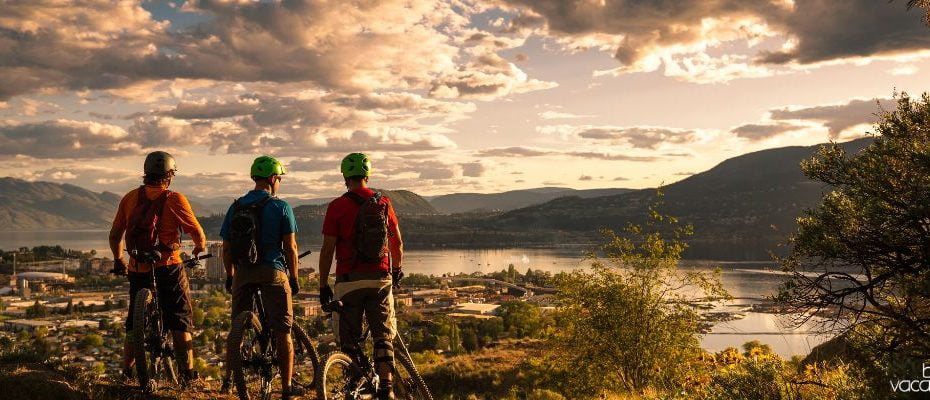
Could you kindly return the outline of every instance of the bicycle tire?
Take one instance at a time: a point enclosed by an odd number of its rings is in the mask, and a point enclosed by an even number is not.
[[[399,373],[395,372],[396,377],[394,381],[394,392],[398,399],[413,400],[433,400],[431,393],[425,383],[412,361],[406,354],[401,353],[396,356],[401,365],[409,375],[409,379],[400,379]],[[415,395],[414,397],[406,396],[406,392]],[[395,371],[398,369],[395,363]],[[397,393],[402,390],[404,392]],[[411,384],[414,387],[410,388]],[[407,389],[414,389],[408,391]]]
[[[228,359],[229,367],[232,372],[233,380],[237,390],[237,394],[240,400],[250,400],[251,396],[249,390],[242,354],[243,338],[247,330],[251,329],[255,331],[255,338],[262,332],[262,326],[257,315],[250,311],[242,311],[234,320],[228,338]],[[271,387],[274,377],[266,381],[265,377],[258,373],[259,383],[259,399],[270,399],[271,395]],[[250,342],[249,346],[253,346]]]
[[[133,325],[133,350],[138,381],[141,389],[145,392],[150,393],[155,391],[155,383],[153,377],[153,371],[146,356],[145,346],[147,333],[146,324],[150,306],[154,305],[154,295],[149,289],[143,288],[138,291],[134,303],[134,307],[132,311]]]
[[[317,377],[320,366],[320,359],[316,348],[308,336],[295,320],[292,326],[292,332],[294,347],[293,370],[292,385],[296,384],[302,386],[307,391],[319,391],[317,383]],[[312,369],[312,373],[305,374],[301,367],[309,365]]]
[[[345,399],[344,393],[341,396],[330,393],[329,387],[331,383],[335,389],[341,386],[343,392],[345,387],[335,382],[331,382],[330,373],[337,364],[343,365],[348,372],[354,376],[358,376],[360,370],[350,356],[340,351],[333,351],[326,356],[323,366],[319,370],[316,380],[318,383],[318,398],[324,400],[340,400]]]

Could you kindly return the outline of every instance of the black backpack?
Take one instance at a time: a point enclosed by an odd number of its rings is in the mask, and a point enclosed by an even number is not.
[[[155,199],[151,200],[147,198],[144,185],[139,187],[138,200],[130,215],[125,237],[127,251],[130,257],[139,263],[150,264],[157,262],[162,258],[162,251],[171,250],[158,241],[158,226],[161,215],[170,191],[166,190]]]
[[[237,266],[254,266],[260,264],[262,258],[261,231],[261,212],[272,196],[268,196],[260,201],[249,204],[243,204],[237,199],[233,204],[233,209],[229,227],[229,238],[232,248],[232,263]]]
[[[383,258],[388,256],[388,205],[387,198],[376,192],[373,196],[366,200],[356,193],[350,191],[343,195],[354,201],[360,207],[355,222],[355,228],[353,248],[354,252],[353,262],[375,263],[380,262]]]

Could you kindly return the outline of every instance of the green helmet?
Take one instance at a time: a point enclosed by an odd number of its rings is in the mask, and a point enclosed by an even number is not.
[[[281,162],[274,158],[269,156],[260,156],[253,161],[250,176],[266,178],[276,175],[285,175],[286,171],[285,168]]]
[[[177,170],[175,161],[172,155],[163,151],[156,151],[148,154],[144,162],[144,173],[147,175],[164,175]]]
[[[351,153],[344,157],[341,163],[341,172],[344,178],[362,176],[367,177],[371,175],[371,171],[372,169],[369,157],[363,153]]]

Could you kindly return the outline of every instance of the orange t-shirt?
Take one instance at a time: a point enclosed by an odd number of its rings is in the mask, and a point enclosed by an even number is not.
[[[195,244],[205,248],[206,239],[203,231],[193,212],[187,199],[180,193],[173,191],[168,195],[158,225],[159,242],[169,246],[176,243],[180,244],[182,230],[189,235]],[[113,222],[113,228],[124,232],[128,227],[132,212],[138,202],[139,191],[137,187],[125,195],[120,202],[119,207]],[[156,266],[176,264],[181,262],[179,249],[163,255],[162,259],[156,263]],[[154,201],[166,188],[162,186],[153,186],[145,185],[146,198]],[[128,269],[134,272],[148,272],[152,265],[144,264],[136,265],[135,260],[130,259]]]

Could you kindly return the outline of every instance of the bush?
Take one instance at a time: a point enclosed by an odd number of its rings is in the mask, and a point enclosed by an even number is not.
[[[710,374],[690,381],[699,383],[693,389],[692,397],[709,400],[750,399],[793,399],[846,400],[879,398],[860,370],[848,364],[810,364],[798,371],[796,364],[784,360],[757,342],[749,342],[744,345],[745,352],[741,354],[734,348],[727,349],[705,359]]]
[[[576,397],[586,397],[602,393],[640,393],[650,388],[680,387],[690,361],[702,352],[699,341],[699,317],[679,289],[687,287],[711,298],[728,298],[719,281],[719,270],[714,274],[678,271],[677,267],[686,246],[682,239],[691,234],[691,226],[681,226],[675,218],[656,212],[661,196],[659,191],[656,203],[650,207],[650,217],[644,225],[631,224],[620,234],[605,229],[604,261],[593,255],[592,272],[575,271],[557,276],[559,306],[556,312],[556,329],[552,341],[553,359],[564,374],[566,393]]]

